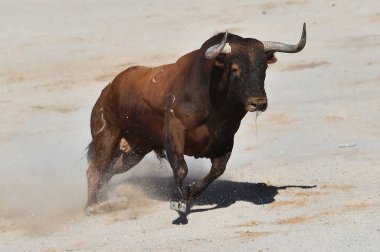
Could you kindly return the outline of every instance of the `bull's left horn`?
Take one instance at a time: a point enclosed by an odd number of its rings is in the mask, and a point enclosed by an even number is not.
[[[299,52],[305,47],[306,43],[306,23],[303,24],[303,29],[301,37],[299,43],[296,45],[292,45],[279,42],[265,41],[261,42],[263,43],[265,52],[278,52],[291,53],[295,53]]]
[[[207,49],[205,53],[205,57],[208,59],[212,59],[216,57],[221,53],[226,53],[226,54],[231,52],[231,48],[227,42],[228,31],[226,29],[226,31],[221,42],[219,44],[212,46]]]

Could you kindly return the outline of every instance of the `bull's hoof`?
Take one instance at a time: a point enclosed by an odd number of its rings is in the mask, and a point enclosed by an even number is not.
[[[84,212],[87,216],[91,216],[91,215],[95,214],[95,211],[93,207],[86,207],[84,211]]]
[[[186,203],[181,201],[177,202],[178,201],[170,201],[170,209],[181,212],[182,213],[186,213],[187,209]]]

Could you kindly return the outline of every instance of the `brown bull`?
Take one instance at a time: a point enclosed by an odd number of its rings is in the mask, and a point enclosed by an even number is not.
[[[110,179],[115,174],[126,172],[135,165],[149,152],[155,151],[159,159],[166,156],[173,170],[176,187],[170,208],[186,212],[186,204],[200,195],[210,183],[223,174],[233,148],[235,134],[239,128],[241,120],[247,112],[264,111],[267,107],[267,100],[264,85],[267,65],[276,61],[275,52],[295,53],[301,51],[306,43],[306,28],[304,23],[301,39],[297,45],[290,45],[278,42],[262,41],[251,38],[243,38],[226,32],[216,35],[205,42],[201,48],[183,56],[175,63],[152,68],[141,66],[131,67],[121,73],[103,90],[92,111],[91,118],[91,131],[93,139],[89,146],[88,191],[87,212],[93,211],[92,206],[99,202],[99,191]],[[209,174],[202,179],[192,182],[184,191],[184,179],[189,172],[183,155],[210,158],[212,165]]]

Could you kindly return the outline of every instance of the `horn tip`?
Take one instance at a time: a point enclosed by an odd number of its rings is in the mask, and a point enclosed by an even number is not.
[[[228,35],[228,31],[227,28],[223,37],[222,42],[223,43],[225,44],[227,40]]]
[[[304,46],[305,48],[306,42],[306,24],[304,21],[303,26],[303,28],[301,37],[300,41],[298,45],[298,50],[296,51],[300,51],[303,50]]]
[[[229,33],[227,28],[225,31],[225,37],[227,37]]]

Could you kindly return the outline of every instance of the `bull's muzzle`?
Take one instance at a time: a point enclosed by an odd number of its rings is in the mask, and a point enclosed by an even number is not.
[[[267,98],[265,97],[249,97],[246,104],[246,110],[249,112],[260,111],[262,112],[266,110],[267,106]]]

